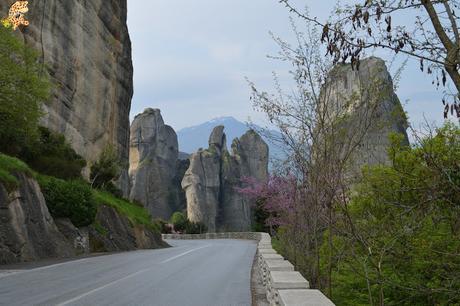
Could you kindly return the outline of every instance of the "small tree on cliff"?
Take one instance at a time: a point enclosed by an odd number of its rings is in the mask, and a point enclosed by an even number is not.
[[[321,41],[325,46],[334,63],[350,61],[354,67],[359,68],[359,62],[366,50],[373,49],[391,50],[395,54],[402,54],[418,60],[422,71],[434,76],[433,83],[438,89],[441,85],[447,89],[448,77],[456,88],[452,91],[445,91],[444,105],[444,114],[446,118],[449,113],[460,118],[460,71],[460,31],[458,25],[460,16],[456,12],[460,6],[460,0],[365,0],[355,1],[350,5],[338,4],[333,16],[327,21],[322,22],[317,18],[302,12],[293,5],[291,0],[278,0],[292,12],[312,25],[321,27],[322,31]]]
[[[113,186],[113,181],[119,178],[121,170],[120,162],[116,150],[111,146],[107,146],[100,155],[99,160],[92,165],[90,171],[90,178],[92,187],[97,188],[105,188],[111,190]]]
[[[0,151],[13,155],[19,155],[25,146],[29,145],[37,139],[38,135],[38,123],[39,119],[42,114],[41,108],[43,103],[49,98],[50,90],[50,83],[45,74],[42,73],[43,69],[42,65],[38,61],[37,53],[32,49],[26,46],[18,39],[14,35],[11,29],[6,28],[0,25]]]

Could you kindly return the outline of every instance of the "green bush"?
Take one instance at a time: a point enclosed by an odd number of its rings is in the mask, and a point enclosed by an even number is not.
[[[175,231],[180,233],[193,234],[197,234],[206,233],[207,231],[207,227],[202,223],[198,223],[190,222],[184,213],[180,212],[176,212],[172,215],[171,220],[171,224],[172,224]]]
[[[364,169],[364,179],[353,193],[350,205],[337,213],[344,218],[337,218],[333,232],[326,233],[322,250],[322,266],[325,271],[329,271],[332,282],[332,299],[339,305],[364,305],[370,303],[376,305],[460,305],[460,299],[460,144],[460,129],[458,125],[448,124],[433,135],[428,136],[412,147],[401,146],[401,138],[394,137],[389,153],[391,164],[387,166],[375,166]]]
[[[173,224],[174,230],[177,232],[184,232],[186,228],[188,221],[188,220],[185,214],[181,212],[176,212],[172,215],[171,220],[171,224]]]
[[[69,218],[75,226],[79,227],[89,225],[93,223],[97,212],[95,199],[93,196],[93,191],[87,183],[82,181],[65,181],[51,177],[39,176],[39,182],[46,201],[46,203],[51,214],[55,218]]]
[[[206,233],[207,231],[207,227],[202,223],[201,222],[197,223],[191,222],[187,220],[187,223],[185,229],[186,234],[199,234]]]
[[[50,83],[47,77],[46,70],[39,62],[36,51],[26,46],[13,34],[11,29],[0,26],[0,151],[10,155],[17,156],[27,144],[34,142],[38,136],[38,121],[42,114],[41,108],[43,103],[48,100],[50,93]]]
[[[113,147],[109,146],[110,147],[105,148],[101,154],[98,161],[94,163],[91,167],[90,171],[90,177],[92,184],[93,188],[99,188],[103,189],[112,184],[112,181],[117,179],[120,175],[121,168],[119,159],[115,150]]]
[[[31,168],[42,174],[67,180],[72,179],[80,178],[82,170],[86,165],[86,161],[71,148],[70,144],[68,144],[64,136],[60,134],[52,132],[48,129],[44,127],[39,127],[39,139],[32,144],[26,147],[21,157],[28,163]]]

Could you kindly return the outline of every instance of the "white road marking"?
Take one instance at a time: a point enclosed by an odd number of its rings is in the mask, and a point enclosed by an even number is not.
[[[69,261],[61,263],[45,266],[31,269],[27,270],[16,270],[16,273],[12,273],[4,275],[0,275],[0,278],[4,278],[10,276],[27,273],[32,272],[34,272],[48,269],[65,265],[73,263],[83,262],[96,257],[87,257],[89,258],[85,258],[77,260]]]
[[[85,293],[71,299],[58,304],[55,306],[64,306],[70,304],[79,300],[94,293],[109,287],[115,284],[133,277],[151,270],[155,268],[156,267],[150,267],[131,274],[124,277],[111,282],[107,284],[89,291]],[[186,255],[190,253],[210,246],[210,244],[207,245],[193,249],[170,258],[162,262],[161,263],[161,264],[166,263],[173,260]]]
[[[113,256],[117,256],[125,253],[114,253],[116,254],[112,254],[96,256],[88,257],[80,259],[67,261],[60,263],[45,266],[36,268],[29,269],[13,270],[0,270],[0,279],[3,278],[10,276],[27,273],[50,269],[53,268],[66,265],[75,263],[79,263],[91,260],[96,258],[103,257]],[[177,246],[179,247],[174,247],[177,249],[184,248],[188,246]],[[166,248],[164,249],[159,249],[155,251],[167,250]],[[140,251],[149,251],[147,250],[137,250]],[[10,271],[14,271],[12,273],[8,272]]]
[[[162,264],[166,263],[178,258],[195,251],[201,249],[205,248],[210,246],[212,244],[210,244],[197,248],[193,249],[178,255],[170,258],[160,263]]]

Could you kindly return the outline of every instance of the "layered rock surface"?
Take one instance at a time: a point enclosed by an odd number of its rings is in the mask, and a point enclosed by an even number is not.
[[[134,225],[124,216],[120,214],[113,208],[106,206],[101,206],[98,210],[96,217],[96,221],[97,227],[93,226],[89,227],[89,233],[90,247],[92,252],[103,252],[126,251],[141,249],[152,249],[162,247],[166,247],[167,245],[162,239],[160,234],[140,225]]]
[[[106,1],[102,0],[85,1],[81,0],[65,1],[49,0],[47,1],[29,1],[29,11],[26,15],[31,24],[22,30],[22,35],[26,44],[36,49],[48,69],[50,77],[54,84],[51,100],[45,107],[46,114],[41,123],[54,131],[64,134],[75,150],[90,162],[95,161],[108,144],[113,145],[118,151],[123,164],[128,164],[129,132],[129,116],[133,87],[132,81],[133,73],[131,54],[131,44],[126,23],[127,11],[127,0]],[[0,1],[0,17],[7,16],[9,7],[15,0]],[[126,196],[128,191],[127,168],[123,173],[120,185]]]
[[[24,174],[16,174],[20,187],[15,191],[9,193],[1,183],[0,186],[0,264],[9,264],[18,262],[31,261],[53,257],[66,257],[75,255],[75,250],[71,244],[58,229],[46,206],[45,200],[38,184],[34,179],[28,177]]]
[[[22,173],[15,174],[19,184],[17,191],[8,191],[0,182],[0,265],[32,261],[49,258],[60,258],[71,257],[92,252],[103,252],[126,251],[140,249],[150,249],[169,246],[161,238],[160,234],[142,225],[134,224],[125,216],[113,208],[106,206],[99,206],[94,224],[86,228],[76,228],[69,219],[60,219],[54,220],[47,207],[44,197],[38,184],[35,180]]]
[[[392,79],[383,60],[375,57],[371,57],[361,61],[358,69],[353,69],[351,65],[337,65],[329,74],[325,84],[321,90],[322,106],[328,109],[320,109],[326,121],[324,134],[328,134],[327,128],[335,130],[329,136],[334,135],[337,139],[330,144],[337,149],[347,153],[353,146],[357,147],[354,151],[349,161],[350,166],[348,172],[352,176],[359,175],[362,165],[368,165],[385,164],[389,162],[387,151],[390,145],[389,137],[391,133],[397,133],[403,135],[404,140],[408,145],[407,128],[407,121],[402,106],[395,92]],[[343,130],[342,134],[338,134],[337,130]]]
[[[174,181],[177,170],[180,166],[178,163],[178,147],[177,136],[174,130],[170,126],[165,125],[159,109],[146,109],[143,113],[136,116],[131,127],[130,150],[130,167],[129,171],[131,186],[130,199],[141,203],[148,209],[152,216],[162,218],[168,220],[174,211],[179,210],[178,189]]]
[[[238,193],[235,188],[241,186],[241,179],[245,177],[252,177],[261,181],[266,180],[268,176],[268,146],[256,132],[250,130],[239,139],[235,139],[232,144],[232,155],[227,151],[225,134],[223,126],[218,126],[212,132],[209,141],[209,149],[201,150],[191,156],[190,161],[190,166],[186,173],[182,182],[182,186],[186,193],[187,205],[187,214],[190,221],[204,223],[210,232],[219,231],[240,231],[251,230],[251,201]]]

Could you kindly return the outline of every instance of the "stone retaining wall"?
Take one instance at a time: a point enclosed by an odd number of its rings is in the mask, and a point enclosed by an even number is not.
[[[264,233],[240,232],[242,233],[217,233],[197,234],[193,235],[187,234],[182,235],[178,234],[163,234],[163,239],[181,239],[185,240],[200,239],[237,239],[254,240],[258,241],[256,257],[257,270],[260,274],[266,291],[267,299],[272,306],[335,306],[332,302],[318,290],[309,289],[309,283],[300,273],[294,270],[294,266],[280,255],[272,248],[270,234]]]

